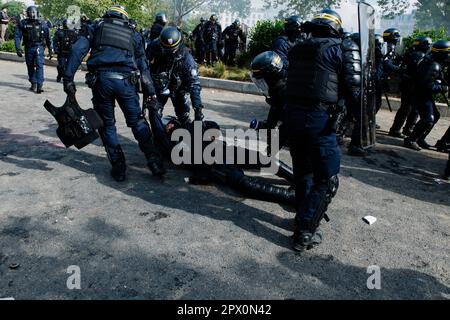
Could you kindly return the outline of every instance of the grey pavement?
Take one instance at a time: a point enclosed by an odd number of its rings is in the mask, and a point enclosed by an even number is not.
[[[25,64],[0,61],[0,229],[0,298],[31,299],[450,299],[450,184],[439,180],[449,156],[431,151],[414,152],[402,147],[402,141],[386,136],[394,115],[382,110],[379,116],[380,130],[379,143],[370,157],[362,159],[343,157],[340,191],[328,211],[332,221],[323,225],[324,243],[318,249],[298,255],[290,249],[294,213],[292,209],[275,204],[247,199],[231,189],[219,185],[193,186],[183,181],[190,173],[171,167],[165,180],[153,178],[145,167],[145,161],[125,124],[121,111],[117,112],[118,128],[129,166],[128,181],[120,185],[109,177],[109,164],[99,141],[81,151],[61,148],[55,133],[56,127],[53,118],[42,108],[46,98],[60,106],[64,100],[62,85],[56,83],[56,68],[46,67],[45,93],[39,96],[29,92]],[[262,97],[207,89],[203,91],[206,116],[227,128],[244,128],[252,118],[263,118],[268,110]],[[81,290],[70,290],[66,287],[68,266],[79,265],[81,272]],[[373,265],[381,267],[381,290],[369,290],[367,268]],[[78,100],[84,108],[91,107],[89,89],[82,85],[84,72],[78,72]],[[434,144],[450,124],[449,119],[443,119],[429,137]],[[378,221],[370,227],[361,220],[366,215],[376,216]],[[165,112],[173,114],[173,108],[168,104]],[[287,151],[281,156],[289,162]]]

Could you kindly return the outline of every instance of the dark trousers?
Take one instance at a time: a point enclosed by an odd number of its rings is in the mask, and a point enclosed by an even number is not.
[[[28,75],[30,83],[40,85],[44,84],[44,64],[45,60],[44,55],[44,46],[34,46],[36,47],[25,48],[25,58],[28,71]]]
[[[57,59],[58,64],[57,68],[58,74],[58,78],[62,78],[65,71],[65,70],[69,56],[69,54],[67,53],[60,53],[62,54],[58,54],[58,61]]]
[[[140,106],[140,99],[135,85],[131,84],[130,79],[125,79],[121,80],[108,78],[108,74],[104,72],[100,72],[96,83],[93,88],[93,103],[96,110],[104,122],[104,126],[100,131],[105,148],[116,148],[120,145],[116,128],[115,107],[116,100],[125,117],[127,125],[132,131],[135,138],[138,142],[141,149],[148,156],[152,151],[146,150],[145,147],[153,139],[149,124],[145,120],[142,114],[142,110]],[[112,162],[119,160],[117,159],[111,159]]]
[[[178,93],[175,93],[171,96],[166,96],[158,95],[158,100],[160,104],[161,104],[163,108],[167,103],[170,97],[175,110],[175,113],[179,121],[183,123],[189,119],[190,111],[190,106],[188,98],[189,97],[185,94],[180,92],[176,92]],[[163,110],[161,110],[162,114]]]
[[[417,99],[414,103],[417,109],[420,116],[420,119],[415,128],[413,133],[410,137],[412,141],[419,141],[424,140],[429,134],[432,130],[435,125],[440,119],[440,113],[434,101],[429,99]]]
[[[403,85],[403,87],[401,91],[401,105],[395,117],[395,119],[392,127],[391,128],[391,132],[400,132],[403,126],[407,120],[413,109],[412,104],[412,94],[411,89],[410,87],[406,87],[406,85]]]
[[[329,114],[326,112],[304,112],[306,111],[288,109],[287,114],[287,128],[290,139],[289,143],[292,157],[296,192],[296,198],[297,220],[303,220],[310,221],[316,218],[320,206],[325,200],[329,187],[329,180],[340,172],[341,152],[337,142],[336,135],[332,130],[329,121]]]
[[[208,64],[212,64],[218,61],[218,41],[216,40],[211,40],[206,43],[206,60]]]
[[[196,42],[195,45],[195,52],[197,63],[203,63],[205,60],[205,44],[202,42]]]
[[[238,43],[233,43],[227,42],[225,44],[224,63],[227,65],[233,65],[235,64],[236,54],[238,47]]]

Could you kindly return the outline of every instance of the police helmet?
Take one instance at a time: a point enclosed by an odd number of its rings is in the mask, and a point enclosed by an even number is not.
[[[130,27],[135,30],[137,29],[137,24],[136,20],[132,19],[130,19],[129,22]]]
[[[433,44],[431,51],[431,54],[434,60],[440,63],[449,62],[450,60],[450,41],[446,40],[439,40]]]
[[[430,50],[433,44],[433,42],[431,38],[422,36],[423,37],[417,37],[414,42],[413,45],[414,50],[420,51],[424,53],[428,53]]]
[[[171,55],[175,54],[183,43],[183,38],[181,32],[175,27],[167,27],[162,31],[159,40],[160,38],[160,45],[162,49],[165,54]]]
[[[206,21],[203,17],[201,17],[200,22],[203,23]]]
[[[27,18],[31,20],[38,20],[39,18],[39,12],[37,7],[35,6],[29,6],[27,9]]]
[[[360,34],[358,33],[353,33],[350,38],[351,40],[358,44],[359,47],[360,44]]]
[[[352,39],[352,33],[348,32],[343,32],[342,39],[342,40],[351,39]]]
[[[267,51],[262,53],[255,57],[251,64],[251,79],[260,90],[268,97],[269,84],[277,82],[280,78],[280,73],[283,69],[283,63],[281,57],[276,53],[272,51]]]
[[[287,18],[286,18],[284,22],[284,29],[286,34],[289,35],[299,35],[301,32],[302,22],[299,16],[291,16]]]
[[[237,26],[235,27],[240,27],[241,25],[241,23],[239,19],[236,19],[233,23],[233,25]]]
[[[64,29],[68,29],[68,20],[66,19],[64,19],[62,23],[63,30]]]
[[[399,30],[395,28],[391,28],[384,31],[383,36],[385,42],[392,44],[398,44],[401,38],[401,35]]]
[[[342,24],[342,19],[340,15],[335,11],[330,9],[324,9],[314,16],[311,22],[313,25],[320,26],[325,26],[329,28],[331,32],[340,37],[342,36],[343,30]]]
[[[155,14],[155,22],[160,23],[160,24],[165,26],[168,22],[168,20],[166,14],[162,12]]]
[[[217,23],[218,22],[218,18],[217,15],[213,14],[213,16],[212,14],[209,20],[214,23]]]
[[[104,16],[104,18],[118,18],[123,20],[127,20],[129,19],[129,15],[125,7],[120,5],[114,5],[108,9]]]

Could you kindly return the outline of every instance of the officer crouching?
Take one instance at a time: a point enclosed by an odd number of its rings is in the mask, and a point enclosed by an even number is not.
[[[130,25],[127,11],[121,6],[114,6],[109,9],[101,20],[87,28],[87,33],[81,36],[72,47],[64,75],[64,89],[67,94],[71,95],[75,94],[76,90],[73,80],[76,72],[81,63],[84,56],[91,50],[90,57],[87,64],[90,73],[86,76],[87,82],[93,93],[93,101],[94,107],[104,122],[104,127],[99,132],[112,166],[111,176],[118,182],[124,181],[126,177],[126,165],[125,156],[119,142],[115,122],[114,108],[116,100],[125,116],[127,124],[132,130],[133,134],[146,158],[150,169],[155,176],[160,176],[165,173],[161,156],[157,151],[154,145],[152,133],[140,106],[137,85],[139,80],[141,81],[144,95],[145,104],[156,104],[155,92],[146,60],[143,39]]]
[[[286,118],[295,178],[297,214],[296,219],[296,230],[294,236],[294,250],[299,251],[308,250],[321,243],[323,236],[317,231],[322,219],[328,219],[326,212],[330,203],[337,192],[339,184],[338,175],[340,171],[341,152],[336,139],[336,123],[341,111],[338,106],[342,106],[339,99],[346,99],[346,104],[355,104],[360,95],[361,61],[357,45],[351,40],[341,40],[343,31],[341,17],[334,10],[324,9],[312,21],[303,24],[304,32],[311,34],[310,38],[296,45],[289,53],[289,69],[287,83],[287,114]]]

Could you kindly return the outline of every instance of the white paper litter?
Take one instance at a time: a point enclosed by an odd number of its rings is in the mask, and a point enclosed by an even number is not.
[[[377,222],[377,218],[372,216],[367,216],[363,218],[363,221],[370,225],[372,225]]]

